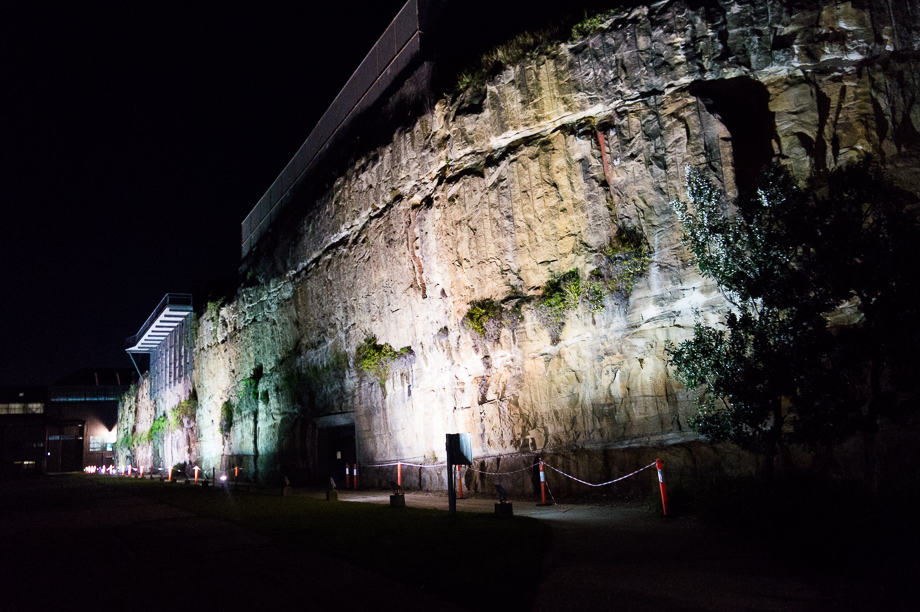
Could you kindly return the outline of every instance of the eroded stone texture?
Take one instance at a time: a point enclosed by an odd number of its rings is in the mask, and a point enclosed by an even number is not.
[[[723,316],[726,305],[713,283],[702,278],[680,241],[681,230],[668,201],[682,197],[686,165],[708,171],[730,194],[751,175],[750,168],[776,155],[800,177],[873,155],[904,185],[915,188],[912,172],[920,129],[917,2],[759,3],[666,1],[622,11],[599,33],[504,70],[489,82],[481,109],[446,100],[346,171],[301,219],[295,240],[277,245],[269,255],[288,272],[239,291],[235,299],[201,321],[195,357],[202,463],[207,467],[246,457],[262,475],[299,469],[312,476],[317,416],[353,412],[361,464],[406,460],[425,463],[444,461],[444,432],[471,432],[479,469],[507,470],[530,466],[535,453],[588,480],[605,480],[663,454],[678,479],[706,466],[730,472],[751,468],[750,459],[732,447],[701,444],[687,426],[693,403],[667,372],[664,347],[687,337],[696,316],[711,323]],[[619,225],[638,227],[651,249],[651,267],[625,300],[607,296],[603,309],[594,313],[584,304],[568,315],[558,343],[554,343],[530,304],[516,324],[503,327],[496,342],[483,340],[461,324],[472,300],[538,295],[551,274],[577,268],[585,280]],[[368,335],[413,353],[392,364],[383,382],[354,368],[354,349]],[[406,471],[407,485],[444,487],[442,470]],[[220,406],[229,400],[237,410],[230,435],[220,433]],[[392,468],[364,469],[362,483],[383,483],[394,478]],[[506,486],[529,493],[535,476],[527,470],[507,479]],[[262,367],[257,398],[241,398],[242,382]],[[492,480],[467,473],[467,488],[491,488]]]
[[[118,433],[121,441],[127,436],[143,436],[150,431],[155,419],[161,418],[171,425],[153,439],[129,446],[120,441],[116,449],[116,462],[122,468],[130,464],[136,467],[167,469],[181,463],[194,464],[199,457],[198,438],[198,428],[195,419],[175,419],[170,413],[180,401],[189,397],[192,393],[191,380],[182,380],[170,386],[161,393],[151,395],[149,375],[145,375],[129,390],[121,401],[118,410]]]
[[[144,376],[138,384],[129,390],[119,404],[117,430],[120,438],[149,431],[155,417],[155,403],[150,399],[149,386],[149,377]],[[118,443],[116,450],[116,461],[121,467],[130,464],[136,467],[142,465],[148,467],[154,465],[154,451],[152,443],[141,444],[130,450],[124,443]]]

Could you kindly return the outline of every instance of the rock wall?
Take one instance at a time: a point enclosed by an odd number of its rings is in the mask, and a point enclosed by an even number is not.
[[[140,444],[128,443],[129,439],[149,431],[155,417],[155,403],[150,397],[150,381],[149,376],[143,376],[138,383],[130,388],[119,403],[117,430],[120,439],[116,445],[116,464],[122,467],[129,465],[149,467],[155,465],[153,454],[153,444],[147,442]]]
[[[687,338],[695,318],[717,321],[727,308],[716,286],[702,278],[680,241],[681,229],[668,202],[683,196],[685,166],[707,170],[731,195],[758,167],[776,156],[801,177],[872,155],[903,185],[920,192],[913,176],[920,128],[917,1],[879,1],[831,3],[666,1],[622,10],[586,39],[554,45],[531,59],[507,67],[485,83],[485,95],[443,100],[385,145],[359,158],[316,202],[301,202],[304,212],[291,236],[262,251],[284,273],[252,278],[229,303],[211,307],[200,323],[195,354],[200,458],[206,468],[243,462],[261,478],[275,478],[279,471],[322,480],[315,454],[322,424],[354,421],[358,461],[364,465],[402,460],[434,464],[444,460],[444,432],[471,432],[478,469],[530,467],[536,453],[585,479],[606,479],[664,455],[675,479],[690,478],[704,467],[737,473],[752,469],[752,459],[732,447],[702,444],[686,424],[694,404],[667,372],[664,345]],[[584,301],[566,317],[558,339],[548,332],[533,302],[552,276],[575,268],[588,280],[620,225],[638,229],[650,249],[650,266],[628,295],[606,293],[598,310]],[[515,312],[513,320],[485,339],[462,323],[472,301],[492,298]],[[358,369],[354,350],[370,335],[395,348],[412,347],[377,376]],[[443,488],[443,469],[407,474],[409,485]],[[378,484],[393,479],[392,468],[366,468],[361,481]],[[504,484],[530,493],[535,476],[527,469]],[[468,472],[466,488],[491,488],[491,481]]]
[[[180,377],[152,392],[151,376],[148,372],[126,392],[119,402],[117,428],[119,439],[116,445],[116,464],[123,469],[130,465],[136,468],[144,467],[149,473],[150,468],[168,469],[178,464],[186,464],[189,468],[200,460],[197,419],[194,412],[195,408],[194,391],[191,377]],[[184,401],[191,401],[191,412],[184,416],[177,413],[176,408]]]

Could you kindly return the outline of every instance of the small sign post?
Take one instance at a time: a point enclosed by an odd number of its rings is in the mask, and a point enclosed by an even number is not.
[[[454,434],[446,434],[447,470],[448,499],[449,503],[449,511],[452,515],[456,513],[456,492],[454,482],[454,466],[465,465],[472,465],[472,450],[470,433],[456,433]]]

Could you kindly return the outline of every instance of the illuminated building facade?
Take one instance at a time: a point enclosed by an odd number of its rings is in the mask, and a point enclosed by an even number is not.
[[[126,349],[140,378],[135,394],[137,402],[134,407],[125,410],[125,414],[141,414],[139,418],[119,422],[119,435],[122,441],[118,449],[120,462],[164,468],[179,463],[191,461],[188,448],[195,443],[187,437],[191,432],[180,424],[185,421],[175,414],[176,407],[193,394],[192,378],[194,363],[195,329],[192,295],[184,293],[167,293],[159,302],[135,335],[126,340]],[[143,371],[143,356],[147,357],[147,372]],[[146,436],[146,443],[138,444],[138,436]],[[168,429],[166,423],[174,423]]]
[[[128,388],[132,375],[129,369],[82,369],[48,387],[0,388],[0,478],[11,478],[46,472],[50,473],[80,471],[87,465],[109,465],[113,463],[118,401]]]
[[[132,371],[127,369],[83,369],[71,375],[49,387],[46,400],[47,429],[46,468],[47,472],[73,471],[81,469],[87,465],[111,465],[114,460],[114,445],[116,441],[117,405],[132,379]]]
[[[147,355],[149,359],[150,397],[165,396],[179,387],[187,387],[192,372],[194,340],[190,323],[193,312],[191,294],[177,293],[169,293],[164,296],[137,333],[126,341],[126,350],[134,363],[139,376],[142,375],[136,360],[136,355]]]

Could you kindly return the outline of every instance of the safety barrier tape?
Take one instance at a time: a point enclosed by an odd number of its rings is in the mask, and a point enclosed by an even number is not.
[[[376,468],[381,467],[396,466],[398,465],[411,467],[426,468],[441,468],[446,467],[446,464],[431,464],[427,465],[407,462],[393,462],[389,463],[372,464],[362,465],[362,467],[367,468]]]
[[[653,462],[630,473],[609,481],[601,483],[591,483],[566,473],[559,469],[544,461],[545,466],[568,478],[590,487],[600,487],[609,485],[626,479],[656,465],[657,463]],[[446,464],[431,464],[427,465],[408,462],[388,462],[390,463],[370,464],[363,467],[374,468],[394,466],[400,465],[408,467],[429,468],[441,468],[446,467]],[[537,466],[528,466],[515,470],[504,472],[495,472],[480,470],[471,466],[467,466],[469,470],[485,475],[498,476],[514,474],[526,471],[531,471]]]
[[[630,473],[609,481],[601,483],[592,483],[585,481],[566,473],[551,465],[545,462],[544,463],[545,466],[571,479],[588,486],[595,487],[599,487],[609,485],[625,479],[656,465],[657,463],[653,462]]]
[[[407,462],[391,462],[389,463],[373,464],[365,465],[364,468],[373,468],[386,467],[400,465],[405,467],[432,468],[442,468],[446,467],[446,464],[432,464],[426,465]],[[505,472],[492,472],[478,469],[471,466],[467,466],[469,470],[479,473],[489,475],[502,475],[519,473],[520,472],[533,470],[535,466],[529,466],[516,470]]]
[[[525,471],[531,471],[537,466],[529,466],[519,469],[511,471],[505,472],[493,472],[481,470],[475,468],[471,466],[468,466],[468,469],[475,472],[488,475],[500,475],[513,474]]]
[[[552,500],[553,505],[558,505],[558,502],[556,501],[548,484],[546,486],[547,490],[549,493]]]

